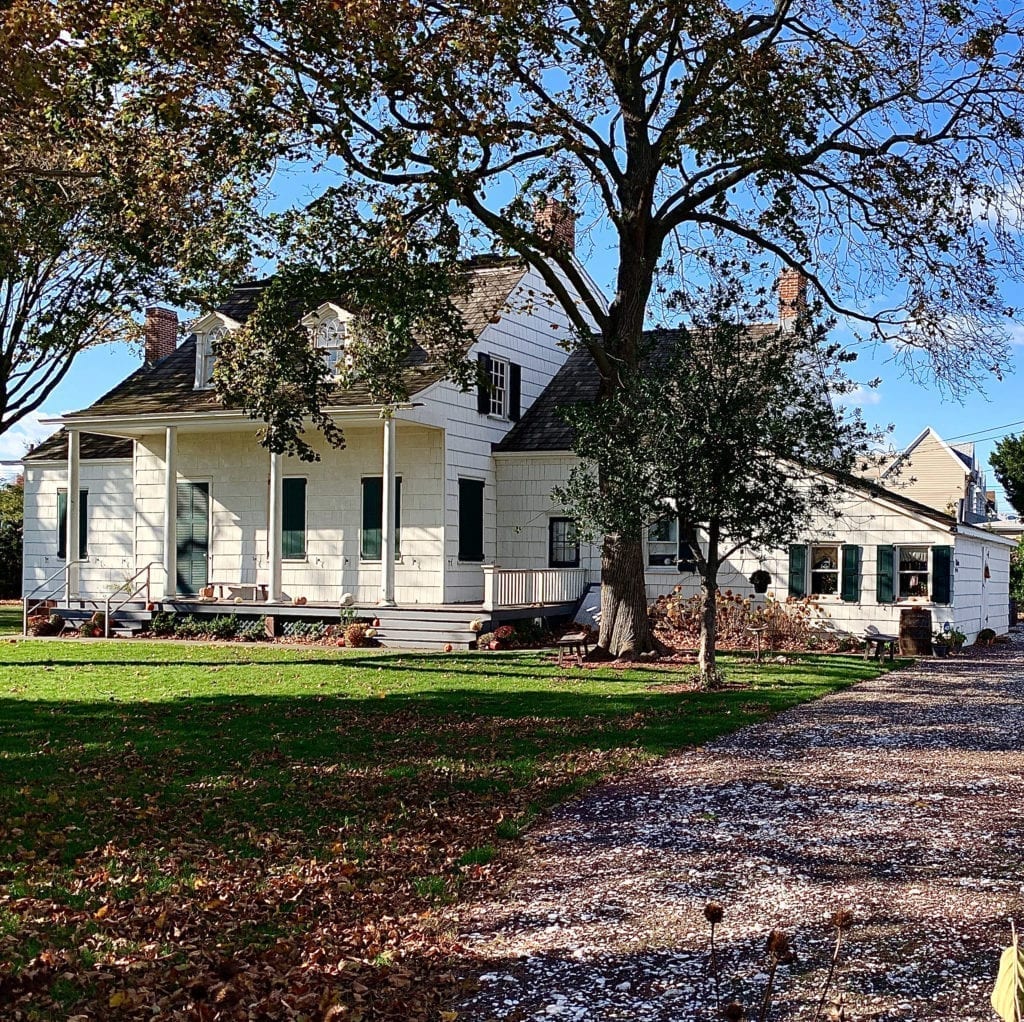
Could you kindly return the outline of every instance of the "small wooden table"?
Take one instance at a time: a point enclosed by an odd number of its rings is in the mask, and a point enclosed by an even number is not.
[[[560,668],[563,664],[563,656],[566,650],[575,653],[577,660],[577,665],[582,665],[584,656],[589,652],[589,637],[585,631],[565,634],[556,641],[558,649],[558,664]]]
[[[899,642],[899,636],[881,633],[873,629],[869,629],[864,632],[865,651],[864,658],[869,659],[873,645],[874,646],[875,658],[881,660],[884,651],[887,646],[889,659],[893,661],[895,648]]]

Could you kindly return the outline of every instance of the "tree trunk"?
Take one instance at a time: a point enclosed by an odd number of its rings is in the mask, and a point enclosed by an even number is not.
[[[598,646],[602,652],[621,659],[630,659],[642,653],[651,652],[657,649],[649,619],[644,574],[643,542],[639,537],[605,536],[602,551],[602,580],[600,632]]]
[[[706,562],[702,576],[702,610],[698,657],[698,666],[701,685],[706,688],[714,688],[720,683],[716,662],[717,618],[717,575],[719,564],[718,553],[719,537],[717,528],[713,526],[709,529]]]

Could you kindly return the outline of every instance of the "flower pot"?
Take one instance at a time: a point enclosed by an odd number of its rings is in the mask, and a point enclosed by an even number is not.
[[[489,643],[488,648],[491,650],[498,650],[501,648],[501,644],[499,640],[494,640]]]
[[[949,654],[950,646],[946,644],[933,643],[933,649],[934,655],[939,658],[947,658]]]

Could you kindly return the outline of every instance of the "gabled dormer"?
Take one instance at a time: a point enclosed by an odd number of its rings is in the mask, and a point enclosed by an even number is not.
[[[333,302],[326,302],[300,320],[302,325],[308,331],[314,348],[322,354],[332,374],[336,378],[352,368],[354,361],[351,349],[355,339],[355,320],[350,312]]]
[[[196,352],[194,389],[201,390],[211,388],[215,357],[213,349],[215,342],[230,332],[239,329],[241,324],[227,315],[217,311],[213,311],[203,316],[192,325],[196,340]]]

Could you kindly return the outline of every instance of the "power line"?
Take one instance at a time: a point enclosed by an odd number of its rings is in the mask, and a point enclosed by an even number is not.
[[[1013,426],[1024,425],[1024,420],[1020,420],[1005,424],[988,426],[974,431],[954,436],[942,438],[948,441],[953,440],[965,439],[974,437],[980,440],[993,439],[1001,434],[995,434],[991,437],[981,437],[980,434],[984,433],[988,433],[994,430],[1002,430]]]

